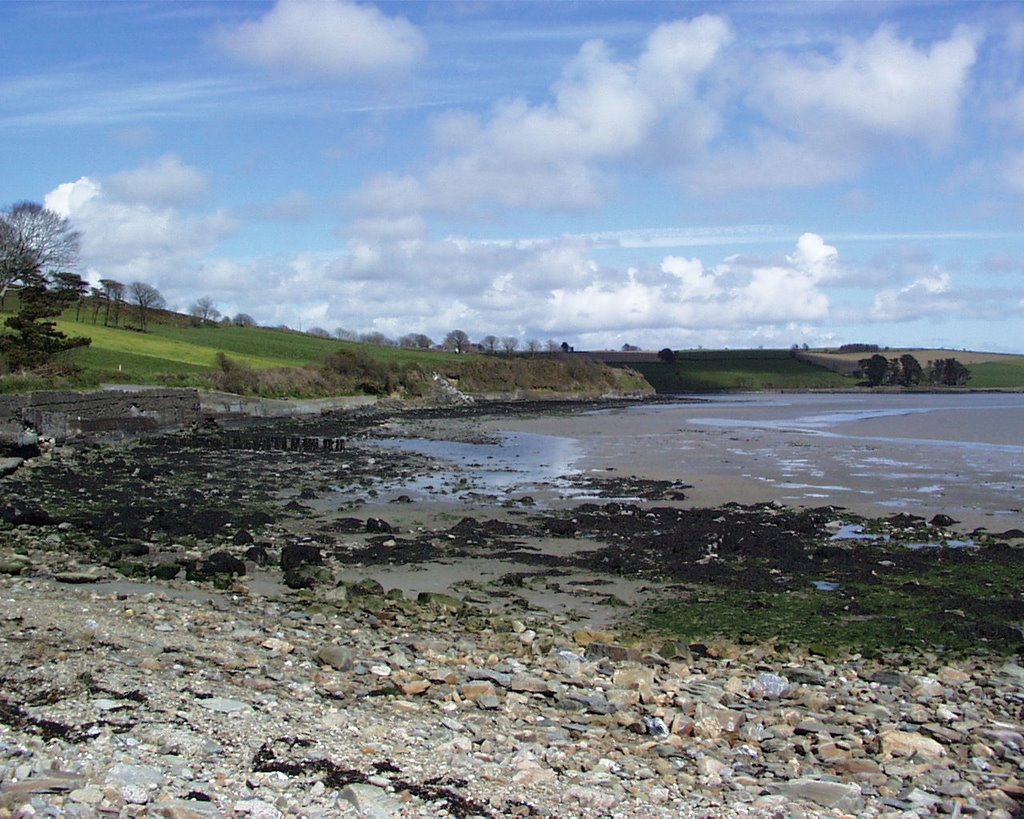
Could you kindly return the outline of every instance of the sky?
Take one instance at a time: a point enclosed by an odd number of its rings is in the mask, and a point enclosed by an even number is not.
[[[67,217],[82,234],[81,273],[89,278],[150,283],[181,312],[207,296],[226,317],[246,313],[263,325],[398,337],[421,332],[440,342],[449,331],[571,344],[577,349],[832,346],[850,343],[1024,352],[1024,4],[1013,2],[601,2],[349,2],[345,0],[209,1],[0,0],[0,207],[34,200]]]

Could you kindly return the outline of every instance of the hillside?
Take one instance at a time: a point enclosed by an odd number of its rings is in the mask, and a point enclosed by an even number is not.
[[[954,358],[966,366],[970,372],[969,387],[978,389],[997,388],[1015,389],[1024,388],[1024,355],[948,349],[910,348],[881,348],[876,353],[890,359],[907,354],[912,355],[925,368],[931,361]],[[855,372],[858,368],[858,361],[876,354],[872,352],[845,352],[822,350],[794,351],[794,355],[802,361],[845,375]]]
[[[147,332],[93,323],[88,305],[77,320],[72,308],[56,324],[66,335],[90,337],[93,344],[60,355],[49,376],[28,378],[10,375],[0,378],[0,393],[50,388],[90,388],[106,382],[205,388],[281,397],[304,397],[364,393],[410,397],[430,395],[439,389],[433,375],[441,375],[456,389],[476,394],[651,392],[662,394],[740,390],[853,389],[864,383],[854,375],[858,361],[872,353],[819,350],[692,350],[675,352],[675,361],[663,362],[654,351],[601,351],[564,354],[476,355],[385,346],[338,340],[281,328],[245,327],[213,323],[199,324],[191,317],[168,311],[154,311]],[[931,360],[954,357],[970,369],[969,388],[1024,389],[1024,356],[955,350],[881,349],[879,353],[891,359],[910,352],[924,366]],[[125,305],[121,325],[137,323],[131,308]]]
[[[472,393],[543,395],[551,393],[590,394],[651,392],[650,386],[631,369],[610,368],[600,362],[563,356],[527,356],[463,355],[437,350],[419,350],[343,341],[280,328],[246,327],[209,323],[197,325],[190,317],[158,310],[150,319],[147,332],[91,322],[87,309],[77,321],[73,308],[55,323],[66,335],[92,338],[91,345],[59,354],[46,376],[8,376],[0,378],[0,393],[52,388],[90,388],[106,382],[203,388],[278,397],[317,397],[352,394],[370,394],[403,397],[430,397],[449,387]]]
[[[674,362],[650,361],[634,361],[629,365],[643,375],[658,393],[710,392],[728,390],[823,389],[849,389],[857,386],[858,380],[793,357],[788,350],[702,350],[677,352]]]

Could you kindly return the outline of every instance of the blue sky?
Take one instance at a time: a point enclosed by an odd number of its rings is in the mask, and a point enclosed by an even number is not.
[[[246,312],[263,324],[382,334],[424,333],[439,341],[451,329],[588,348],[831,345],[852,342],[1024,352],[1024,4],[975,2],[412,2],[352,3],[341,0],[279,0],[275,2],[7,2],[0,1],[0,204],[37,200],[67,216],[83,234],[82,267],[88,277],[151,282],[180,310],[208,295],[226,316]]]

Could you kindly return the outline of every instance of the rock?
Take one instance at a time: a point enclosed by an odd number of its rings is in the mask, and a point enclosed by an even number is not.
[[[33,564],[28,557],[16,555],[4,558],[0,558],[0,574],[13,575],[19,575]]]
[[[348,648],[335,644],[327,644],[318,649],[314,656],[316,660],[322,664],[330,666],[340,671],[347,671],[351,670],[354,664],[354,659],[352,651]]]
[[[319,547],[307,544],[289,544],[282,547],[280,559],[280,568],[284,571],[312,564],[318,566],[323,564],[323,557]]]
[[[107,785],[115,787],[120,793],[125,802],[132,804],[145,804],[150,801],[151,792],[155,791],[165,779],[163,772],[159,769],[151,766],[127,764],[116,764],[108,771],[105,780]]]
[[[889,730],[881,733],[879,737],[882,754],[892,757],[911,757],[918,755],[927,759],[936,759],[945,755],[946,751],[941,744],[935,740],[917,733],[898,730]]]
[[[779,786],[779,791],[792,800],[807,801],[813,802],[821,807],[855,813],[861,812],[865,804],[860,786],[853,783],[845,783],[814,779],[809,777],[805,777],[786,782]]]
[[[790,685],[787,678],[771,672],[760,672],[749,685],[748,692],[752,697],[767,698],[779,698],[785,696],[789,691]]]
[[[202,698],[197,700],[197,704],[208,711],[227,714],[250,710],[252,708],[246,703],[233,699],[218,697]]]
[[[937,674],[938,680],[944,684],[951,687],[958,687],[971,680],[970,674],[950,666],[945,666],[940,668]]]
[[[72,790],[67,797],[73,802],[93,805],[98,804],[104,797],[103,789],[93,785]]]
[[[0,477],[3,477],[12,474],[20,468],[25,461],[19,457],[5,457],[0,459]]]
[[[251,799],[240,800],[233,805],[233,809],[235,813],[251,817],[251,819],[280,819],[284,816],[281,811],[273,805],[262,800],[253,798]]]
[[[189,573],[189,579],[207,579],[216,575],[242,576],[246,574],[246,570],[244,562],[225,551],[219,551],[211,554]]]
[[[460,611],[464,606],[464,602],[451,595],[437,592],[420,592],[417,597],[417,604],[428,606],[432,606],[450,611]]]
[[[362,819],[393,819],[402,808],[402,804],[388,794],[380,787],[369,784],[354,783],[345,786],[340,793],[340,799],[354,807]]]
[[[548,695],[554,693],[554,688],[551,683],[533,675],[522,673],[516,673],[511,676],[508,686],[509,690],[520,692],[532,693],[536,693]]]
[[[175,799],[149,806],[149,815],[160,817],[164,819],[209,819],[222,816],[222,809],[213,803],[192,799]]]
[[[61,572],[54,575],[54,580],[61,583],[76,585],[94,583],[107,580],[111,577],[110,572],[98,567],[90,567],[85,569]]]

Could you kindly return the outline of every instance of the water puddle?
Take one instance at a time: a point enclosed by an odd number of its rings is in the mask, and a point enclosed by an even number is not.
[[[473,443],[414,438],[387,438],[374,440],[370,445],[385,448],[396,448],[428,456],[448,465],[451,471],[447,474],[440,470],[432,475],[402,481],[388,490],[393,493],[399,491],[416,501],[441,494],[459,500],[479,500],[481,495],[499,496],[554,488],[567,493],[571,486],[565,477],[581,474],[573,465],[580,455],[578,442],[568,438],[530,433],[504,433],[498,443]]]
[[[902,544],[904,548],[913,550],[946,548],[955,549],[978,548],[978,546],[972,539],[953,539],[933,542],[913,543]]]
[[[848,540],[882,541],[886,542],[890,539],[888,534],[883,535],[865,532],[863,524],[852,523],[841,526],[829,539],[833,541]]]

